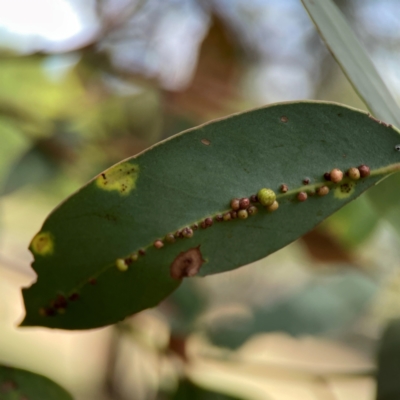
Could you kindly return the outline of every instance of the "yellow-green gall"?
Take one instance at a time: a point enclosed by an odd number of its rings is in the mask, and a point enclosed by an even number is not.
[[[319,187],[316,192],[317,192],[318,196],[324,196],[328,194],[330,190],[328,186],[321,186],[323,187]]]
[[[165,237],[165,241],[169,243],[174,243],[176,241],[175,236],[171,233],[167,234]]]
[[[330,179],[333,183],[337,183],[341,181],[343,178],[343,172],[340,170],[336,168],[330,172]]]
[[[357,180],[360,179],[360,172],[358,168],[352,167],[347,172],[348,177],[353,180]]]
[[[138,254],[136,253],[132,253],[129,257],[129,259],[133,262],[134,262],[138,260]]]
[[[239,219],[246,219],[248,218],[248,214],[247,210],[243,209],[241,210],[239,210],[237,214]]]
[[[248,214],[251,215],[255,215],[258,211],[257,207],[253,206],[250,206],[247,210]]]
[[[279,203],[275,200],[272,204],[266,207],[266,208],[269,212],[273,212],[277,210],[279,207]]]
[[[273,204],[276,199],[276,195],[274,191],[271,189],[263,188],[258,191],[257,196],[260,203],[264,206],[268,206],[272,204]]]
[[[115,263],[116,266],[118,270],[122,271],[123,272],[127,270],[128,269],[128,265],[126,263],[124,259],[117,259]]]
[[[231,218],[231,214],[228,212],[223,215],[223,220],[226,221],[230,220]]]

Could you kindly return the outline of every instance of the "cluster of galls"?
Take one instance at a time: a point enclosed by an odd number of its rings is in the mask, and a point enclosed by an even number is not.
[[[68,298],[61,294],[57,295],[56,299],[51,301],[49,307],[40,308],[39,310],[39,314],[43,316],[54,316],[58,313],[59,314],[64,314],[68,305],[69,300],[70,301],[75,301],[79,299],[79,295],[77,292],[73,292]]]
[[[133,253],[127,257],[125,258],[120,258],[116,260],[115,264],[117,268],[121,271],[125,271],[128,269],[129,265],[135,262],[139,259],[139,256],[144,256],[145,254],[145,250],[141,249],[136,253]],[[161,243],[161,248],[163,245],[161,241]]]
[[[276,194],[272,189],[266,188],[261,188],[258,193],[247,198],[235,198],[231,200],[230,205],[231,209],[223,214],[217,214],[214,218],[208,217],[203,220],[199,224],[195,223],[176,232],[167,234],[164,239],[158,239],[153,244],[156,249],[161,249],[165,243],[173,243],[180,238],[192,238],[195,230],[200,228],[206,229],[212,226],[214,221],[219,222],[227,221],[237,219],[246,219],[250,216],[255,215],[258,211],[256,204],[260,204],[265,207],[267,211],[272,212],[276,211],[279,207],[279,203],[276,199]],[[350,179],[355,180],[366,177],[370,175],[370,168],[364,164],[356,168],[352,167],[345,173]],[[144,249],[124,259],[116,259],[116,267],[121,271],[126,271],[131,263],[138,260],[139,255],[145,255]],[[325,179],[335,184],[341,182],[344,176],[343,172],[336,168],[331,171],[324,174]],[[309,191],[310,195],[326,196],[330,190],[328,186],[324,185],[313,191]],[[297,200],[303,202],[307,200],[308,196],[307,192],[302,191],[297,194]],[[286,193],[289,189],[286,184],[282,184],[280,187],[280,193]],[[304,178],[303,184],[308,185],[310,182],[310,178]]]
[[[231,210],[223,214],[217,214],[214,218],[208,217],[206,218],[198,224],[196,223],[190,226],[184,228],[174,233],[167,234],[164,239],[159,239],[154,242],[153,245],[156,249],[161,249],[167,243],[174,243],[177,239],[184,238],[192,238],[194,234],[194,231],[200,228],[206,229],[212,226],[214,221],[219,222],[227,221],[239,218],[240,219],[247,219],[250,215],[255,215],[258,211],[257,207],[253,204],[261,203],[268,211],[272,212],[277,210],[279,206],[278,202],[276,200],[276,195],[273,190],[264,188],[259,191],[256,195],[252,195],[250,198],[232,199],[230,203]],[[138,260],[139,255],[143,255],[145,254],[144,250],[139,250],[139,252],[133,254],[126,258],[120,258],[115,261],[116,267],[121,271],[126,271],[131,263]],[[287,185],[282,185],[281,189],[282,193],[288,190]]]
[[[359,180],[357,179],[368,177],[370,174],[370,168],[366,165],[361,165],[358,167],[352,167],[347,170],[346,174],[350,179],[355,180]],[[325,179],[334,183],[338,183],[342,181],[344,175],[342,171],[336,168],[329,172],[325,173],[324,176]]]

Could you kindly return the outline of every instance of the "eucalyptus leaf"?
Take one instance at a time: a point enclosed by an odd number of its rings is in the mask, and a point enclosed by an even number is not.
[[[46,377],[20,369],[4,366],[0,366],[0,400],[20,400],[24,399],[35,400],[72,400],[71,395],[58,385]]]
[[[359,41],[338,8],[332,0],[302,0],[302,2],[331,53],[339,64],[353,86],[359,94],[373,114],[387,123],[394,124],[400,128],[400,110],[396,102],[375,67],[363,46]]]
[[[315,102],[297,102],[272,105],[208,123],[177,135],[132,158],[123,161],[100,174],[54,210],[29,245],[35,259],[32,266],[38,275],[37,283],[22,292],[27,313],[22,326],[38,325],[68,329],[87,329],[114,323],[130,315],[157,304],[179,286],[182,278],[197,274],[201,276],[228,271],[260,259],[289,244],[384,177],[400,168],[400,153],[394,149],[400,140],[398,131],[391,127],[380,124],[363,112],[333,103]],[[256,203],[253,210],[259,212],[244,219],[217,222],[218,217],[230,211],[230,199],[247,197],[257,193],[262,188],[271,188],[275,193],[280,208],[273,212]],[[368,176],[355,181],[346,177],[338,183],[325,180],[324,174],[334,168],[344,170],[366,164],[372,173]],[[198,229],[170,244],[164,238],[195,224]],[[316,193],[323,185],[331,190],[322,197]],[[283,193],[280,188],[283,183],[290,189]]]

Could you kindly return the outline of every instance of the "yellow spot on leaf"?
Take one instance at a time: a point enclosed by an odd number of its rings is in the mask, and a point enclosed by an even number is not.
[[[114,166],[107,170],[103,173],[98,176],[95,182],[97,186],[101,189],[109,191],[118,191],[122,195],[127,195],[131,190],[135,189],[139,171],[139,167],[137,165],[126,162],[125,163]]]
[[[33,238],[30,247],[35,254],[41,255],[43,256],[52,254],[54,249],[54,241],[52,235],[48,232],[40,232]]]
[[[355,190],[356,183],[351,181],[344,181],[338,185],[335,189],[334,191],[334,195],[336,198],[341,199],[347,198],[353,194]]]

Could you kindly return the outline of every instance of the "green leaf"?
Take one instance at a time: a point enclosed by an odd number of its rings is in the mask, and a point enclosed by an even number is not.
[[[0,366],[0,400],[20,400],[24,399],[35,400],[72,400],[71,395],[58,385],[46,377],[20,369],[3,366]]]
[[[394,124],[400,128],[400,111],[398,106],[392,95],[386,86],[364,48],[355,35],[338,8],[332,0],[301,0],[316,26],[320,34],[327,46],[347,77],[373,114],[387,123]]]
[[[400,374],[400,318],[389,323],[382,337],[380,347],[378,354],[377,394],[377,400],[398,400],[400,397],[400,382],[399,378]]]
[[[367,193],[366,193],[347,205],[324,221],[320,226],[328,230],[339,241],[342,246],[350,249],[358,246],[365,242],[370,236],[377,226],[379,221],[379,217],[370,203],[366,195],[375,190],[380,191],[382,184],[370,189]],[[394,174],[393,177],[399,177],[399,174]]]
[[[376,187],[372,188],[368,193],[368,197],[373,207],[379,215],[385,218],[386,220],[396,231],[400,236],[400,195],[399,191],[400,179],[400,174],[395,174],[390,176],[382,182]]]
[[[304,5],[329,49],[356,90],[374,115],[388,123],[393,123],[400,128],[400,108],[380,76],[364,48],[358,40],[335,4],[330,0],[302,0]],[[398,214],[399,207],[390,207],[390,213],[384,203],[386,197],[394,199],[398,205],[400,201],[400,193],[394,188],[398,177],[391,177],[369,193],[368,197],[372,204],[388,222],[400,232],[400,226]],[[381,191],[385,192],[386,196],[381,194]]]
[[[131,314],[156,305],[179,285],[182,277],[198,273],[202,276],[231,270],[265,257],[293,241],[388,174],[400,168],[400,153],[394,150],[400,140],[399,133],[395,129],[377,123],[363,112],[331,103],[297,102],[278,104],[217,120],[177,135],[130,159],[125,160],[101,174],[59,206],[48,218],[29,246],[36,259],[32,265],[38,276],[37,282],[23,293],[27,313],[22,326],[38,325],[68,329],[92,328],[116,322]],[[280,208],[271,213],[257,203],[258,213],[248,218],[214,223],[211,228],[195,230],[192,238],[180,238],[174,243],[165,242],[163,248],[157,248],[152,244],[169,234],[229,211],[231,199],[252,195],[265,186],[276,192]],[[337,185],[324,180],[324,173],[334,168],[344,170],[362,164],[369,165],[371,176],[354,182],[346,178]],[[311,194],[324,184],[331,188],[329,194],[323,197]],[[146,252],[128,266],[123,260],[137,254],[142,249]],[[309,191],[308,201],[298,202],[298,193]],[[284,182],[289,188],[288,193],[280,193],[279,188]],[[307,177],[311,184],[302,184]]]
[[[55,177],[59,171],[59,166],[52,160],[47,157],[34,145],[12,166],[9,173],[6,178],[3,186],[0,191],[0,195],[6,195],[27,185],[36,185],[49,180]]]
[[[291,335],[315,335],[340,330],[352,323],[362,312],[375,293],[377,288],[376,284],[368,278],[357,272],[347,271],[339,275],[320,278],[302,288],[288,298],[269,307],[259,308],[254,309],[251,316],[227,316],[226,318],[219,316],[217,320],[210,320],[206,328],[207,333],[213,343],[219,346],[234,348],[238,347],[255,334],[270,332],[285,332]]]

